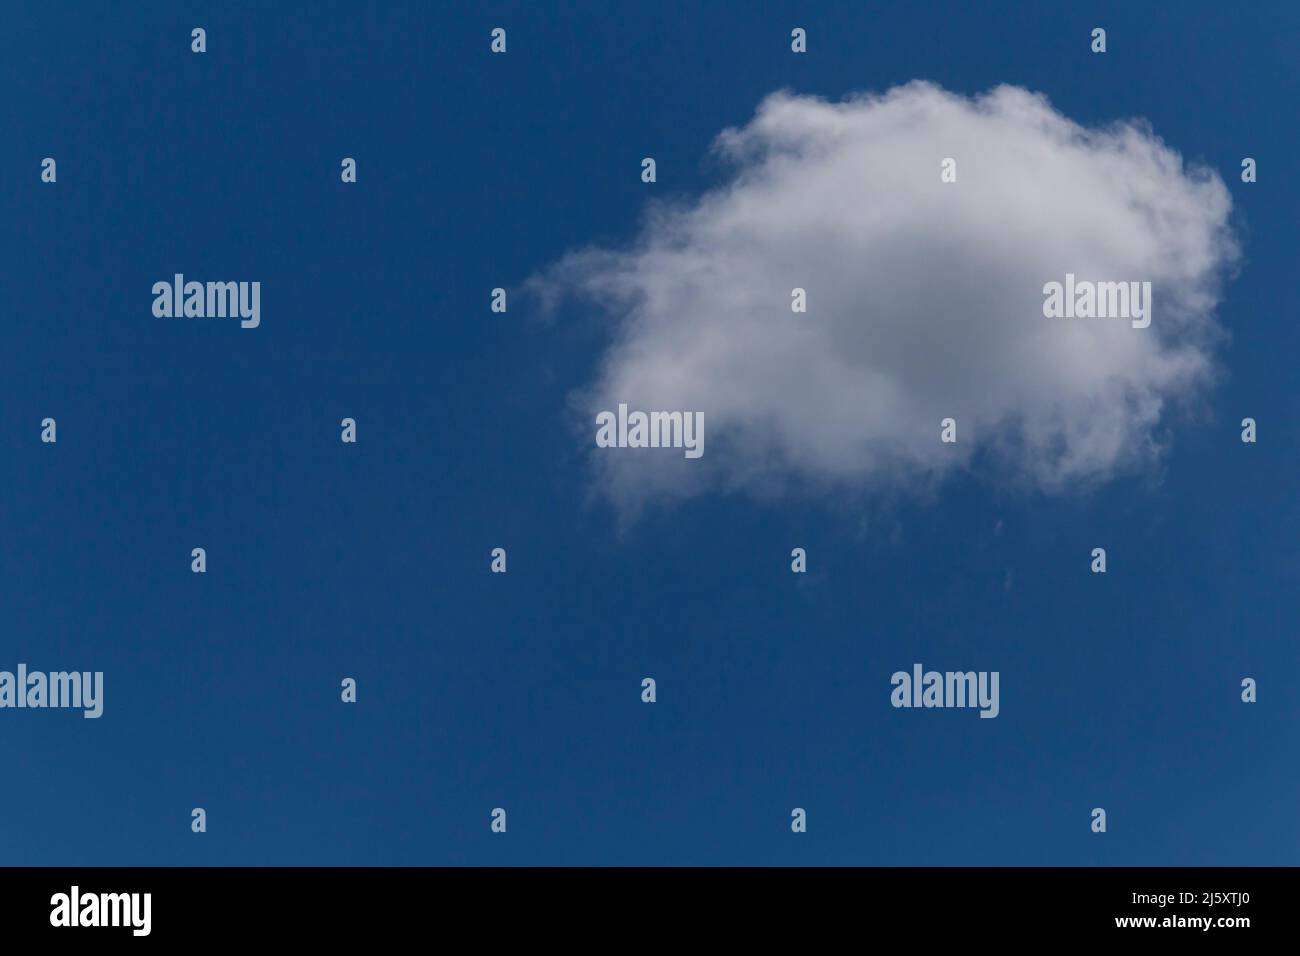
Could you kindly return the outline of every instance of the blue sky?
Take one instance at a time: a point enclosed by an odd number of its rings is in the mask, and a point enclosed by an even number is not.
[[[88,4],[14,8],[0,43],[5,344],[0,356],[0,668],[104,670],[105,716],[93,722],[68,711],[0,710],[2,864],[1293,864],[1297,842],[1297,559],[1294,271],[1296,252],[1294,5],[1014,4],[993,10],[920,3],[573,5],[432,5]],[[505,316],[487,310],[493,286],[516,287],[571,249],[635,237],[648,197],[693,197],[725,178],[708,147],[778,88],[836,99],[921,78],[968,96],[1007,82],[1045,93],[1060,112],[1086,125],[1142,116],[1184,158],[1216,168],[1229,188],[1243,260],[1216,315],[1229,334],[1203,415],[1169,422],[1161,464],[1081,494],[1043,494],[957,473],[931,497],[865,501],[810,494],[768,503],[714,490],[628,523],[598,498],[569,402],[601,362],[606,334],[575,304],[548,321],[519,296]],[[193,278],[261,280],[262,326],[154,319],[150,286],[180,270]],[[1001,672],[1001,715],[891,709],[889,675],[912,664]],[[1100,543],[1110,555],[1106,576],[1088,574],[1088,553]],[[510,31],[507,56],[487,53],[493,26]],[[789,53],[791,27],[809,30],[809,54]],[[339,183],[340,157],[358,158],[359,182]],[[508,548],[509,573],[488,573],[491,548]],[[1091,27],[1108,29],[1108,54],[1088,53]],[[809,549],[809,574],[789,573],[793,546]],[[359,680],[358,704],[338,701],[342,676]],[[38,181],[42,157],[58,158],[58,184]],[[1239,182],[1241,157],[1258,158],[1259,182]],[[209,53],[189,52],[191,27],[207,28]],[[339,443],[342,417],[358,420],[358,444]],[[1239,701],[1243,676],[1259,680],[1259,703]],[[509,833],[488,832],[495,806],[509,810]],[[58,419],[58,444],[38,441],[43,417]],[[1238,440],[1245,415],[1259,420],[1258,444]],[[207,548],[208,573],[189,573],[192,547]],[[190,833],[190,808],[207,809],[208,833]],[[644,155],[659,162],[654,188],[638,178]],[[789,832],[794,806],[808,809],[808,833]],[[658,703],[639,701],[643,676],[658,680]],[[1107,808],[1108,833],[1089,832],[1094,806]]]

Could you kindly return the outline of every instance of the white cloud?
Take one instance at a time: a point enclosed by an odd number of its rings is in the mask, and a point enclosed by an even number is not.
[[[622,507],[717,488],[767,495],[800,491],[905,489],[931,483],[975,460],[1000,474],[1054,493],[1150,464],[1160,453],[1157,430],[1172,405],[1198,395],[1213,380],[1218,285],[1238,253],[1228,227],[1231,198],[1216,174],[1190,168],[1142,122],[1085,129],[1054,110],[1044,97],[1007,85],[972,100],[920,82],[838,103],[781,92],[766,98],[749,125],[720,133],[714,148],[735,166],[729,181],[688,203],[653,208],[629,248],[575,251],[530,283],[553,307],[571,295],[600,302],[616,324],[594,383],[574,396],[600,489]],[[703,411],[706,454],[696,461],[666,450],[595,449],[595,414],[624,402],[634,409]],[[1153,285],[1153,323],[1142,330],[1121,319],[1045,319],[1043,283],[1063,280],[1067,272],[1098,281],[1149,280]],[[958,421],[958,445],[939,442],[940,420],[950,416]],[[808,313],[791,313],[793,287],[807,289]],[[940,182],[940,161],[957,159],[957,183]]]

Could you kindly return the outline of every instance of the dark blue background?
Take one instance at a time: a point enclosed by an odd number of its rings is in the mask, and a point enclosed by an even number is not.
[[[104,670],[105,716],[93,722],[72,711],[0,710],[0,864],[496,864],[501,863],[1294,864],[1298,837],[1296,401],[1296,4],[595,3],[383,3],[9,3],[0,35],[0,316],[0,668]],[[770,504],[710,495],[620,529],[616,514],[589,500],[589,477],[565,399],[592,376],[607,330],[570,308],[548,323],[519,295],[505,316],[489,312],[490,288],[518,284],[573,246],[631,238],[648,196],[692,195],[723,178],[707,147],[779,86],[836,98],[920,78],[971,94],[1005,81],[1044,91],[1065,114],[1089,124],[1140,115],[1188,159],[1216,167],[1230,187],[1246,255],[1220,314],[1232,337],[1204,420],[1171,422],[1166,468],[1086,496],[1026,497],[974,476],[949,482],[935,501],[855,503],[813,499]],[[1001,717],[890,708],[888,675],[913,663],[1001,671]],[[262,281],[262,324],[153,318],[151,285],[178,271],[194,279]],[[1092,547],[1108,548],[1109,574],[1087,573]],[[791,547],[809,549],[810,573],[790,574]],[[493,26],[510,31],[507,56],[488,53]],[[489,551],[508,548],[509,574],[489,574]],[[789,53],[791,27],[809,30],[809,54]],[[1258,418],[1260,443],[1241,444],[1238,421]],[[509,834],[489,833],[492,807],[509,810]],[[1108,29],[1109,53],[1089,53],[1091,27]],[[358,158],[359,183],[339,182],[341,157]],[[339,702],[342,677],[359,679],[359,703]],[[343,416],[359,421],[358,445],[338,441]],[[1241,157],[1259,160],[1259,183],[1240,183]],[[640,703],[640,678],[658,679],[659,703]],[[1091,807],[1108,809],[1109,833],[1090,833]],[[791,807],[808,808],[808,833],[790,833]],[[208,574],[190,573],[190,548],[207,548]],[[58,159],[58,184],[39,182],[42,157]],[[1259,680],[1259,704],[1239,701],[1245,675]],[[638,179],[644,155],[659,161],[654,188]],[[58,419],[58,445],[39,442],[44,416]],[[208,53],[190,53],[192,27],[208,29]],[[208,809],[208,833],[190,832],[194,806]]]

